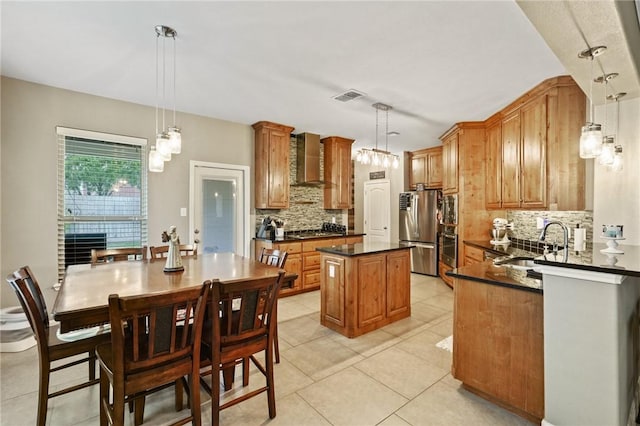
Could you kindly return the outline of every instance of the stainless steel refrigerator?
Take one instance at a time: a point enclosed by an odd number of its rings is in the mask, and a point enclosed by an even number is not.
[[[439,220],[438,215],[442,200],[441,190],[424,190],[422,191],[404,192],[399,194],[399,235],[400,245],[411,245],[415,246],[411,251],[411,272],[437,276],[438,272],[438,246],[437,241]]]

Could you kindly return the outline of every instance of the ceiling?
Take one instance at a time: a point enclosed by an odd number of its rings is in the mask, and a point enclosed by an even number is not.
[[[414,150],[439,144],[438,137],[457,121],[483,120],[546,78],[569,73],[583,78],[588,65],[573,58],[590,43],[600,43],[596,34],[583,39],[563,21],[545,11],[544,4],[589,3],[601,4],[613,21],[594,20],[592,31],[620,32],[621,22],[612,2],[523,2],[507,1],[327,2],[249,2],[127,1],[41,2],[1,1],[2,75],[80,92],[152,106],[156,105],[155,66],[156,25],[166,25],[177,29],[177,110],[247,124],[265,120],[295,126],[294,133],[311,132],[326,136],[335,135],[357,139],[354,148],[376,145],[376,110],[370,106],[378,101],[390,105],[388,130],[401,133],[388,139],[389,151]],[[633,84],[616,84],[616,90],[640,94],[637,67],[625,45],[618,46],[635,77],[627,77]],[[344,103],[332,99],[349,88],[365,93],[363,97]],[[379,148],[385,148],[384,121],[380,116]],[[622,70],[607,67],[606,72],[629,73]],[[155,123],[149,123],[149,136],[153,136]],[[640,36],[637,19],[631,27]],[[189,129],[182,129],[186,140]]]

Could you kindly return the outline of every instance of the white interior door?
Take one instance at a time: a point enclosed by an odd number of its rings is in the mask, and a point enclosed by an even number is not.
[[[364,227],[365,239],[370,242],[378,241],[379,242],[390,242],[390,180],[376,180],[364,182]]]
[[[198,248],[199,253],[231,252],[248,257],[250,244],[249,231],[249,190],[248,186],[249,168],[245,166],[236,166],[224,164],[198,162],[192,161],[190,169],[190,225],[191,235],[194,235],[195,229],[199,230],[198,237],[200,241]]]

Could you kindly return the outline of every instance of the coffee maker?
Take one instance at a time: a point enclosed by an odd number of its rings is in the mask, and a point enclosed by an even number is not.
[[[493,228],[491,232],[492,237],[493,237],[490,243],[495,245],[508,244],[510,243],[507,233],[507,229],[512,229],[513,224],[508,223],[507,219],[501,218],[495,218],[493,221]]]

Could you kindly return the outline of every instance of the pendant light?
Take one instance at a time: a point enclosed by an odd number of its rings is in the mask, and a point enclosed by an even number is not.
[[[623,149],[621,145],[614,146],[613,160],[608,166],[612,171],[619,172],[623,170]],[[619,136],[619,99],[627,94],[625,92],[620,92],[608,96],[607,99],[614,100],[616,103],[616,113],[615,118],[616,122],[615,127],[615,136],[618,142],[620,141]]]
[[[578,57],[589,59],[591,63],[590,76],[590,91],[589,95],[590,109],[590,120],[582,127],[582,131],[580,139],[580,158],[595,158],[600,154],[602,143],[602,133],[600,124],[594,123],[593,116],[593,95],[592,91],[593,81],[593,61],[595,57],[600,55],[606,50],[606,46],[599,46],[587,49],[579,53]]]
[[[169,137],[169,146],[172,154],[181,154],[181,130],[176,124],[176,38],[177,32],[174,30],[167,27],[163,27],[171,31],[164,37],[171,37],[173,40],[173,125],[168,128],[167,133]],[[155,31],[158,31],[157,26]]]
[[[181,149],[181,143],[180,130],[175,124],[175,40],[177,33],[174,29],[163,25],[159,25],[155,27],[156,37],[156,83],[155,132],[156,136],[155,147],[152,147],[149,153],[149,171],[156,172],[160,172],[164,170],[164,164],[161,168],[158,163],[159,159],[170,162],[172,153],[180,153]],[[174,125],[165,131],[166,74],[166,49],[165,42],[166,38],[172,38],[174,42],[174,58],[173,62],[174,72]],[[160,76],[160,37],[162,37],[162,62],[161,77]],[[160,94],[160,77],[162,80],[162,94]],[[162,99],[162,107],[160,113],[160,96]],[[160,118],[161,113],[162,127],[159,126]]]
[[[598,162],[602,165],[609,165],[613,163],[613,161],[615,150],[614,144],[615,138],[609,134],[611,133],[607,127],[608,114],[607,101],[609,99],[607,95],[608,82],[612,79],[618,76],[618,73],[612,73],[608,74],[604,74],[593,81],[604,84],[604,125],[603,127],[605,135],[602,140],[601,150],[598,156]]]

